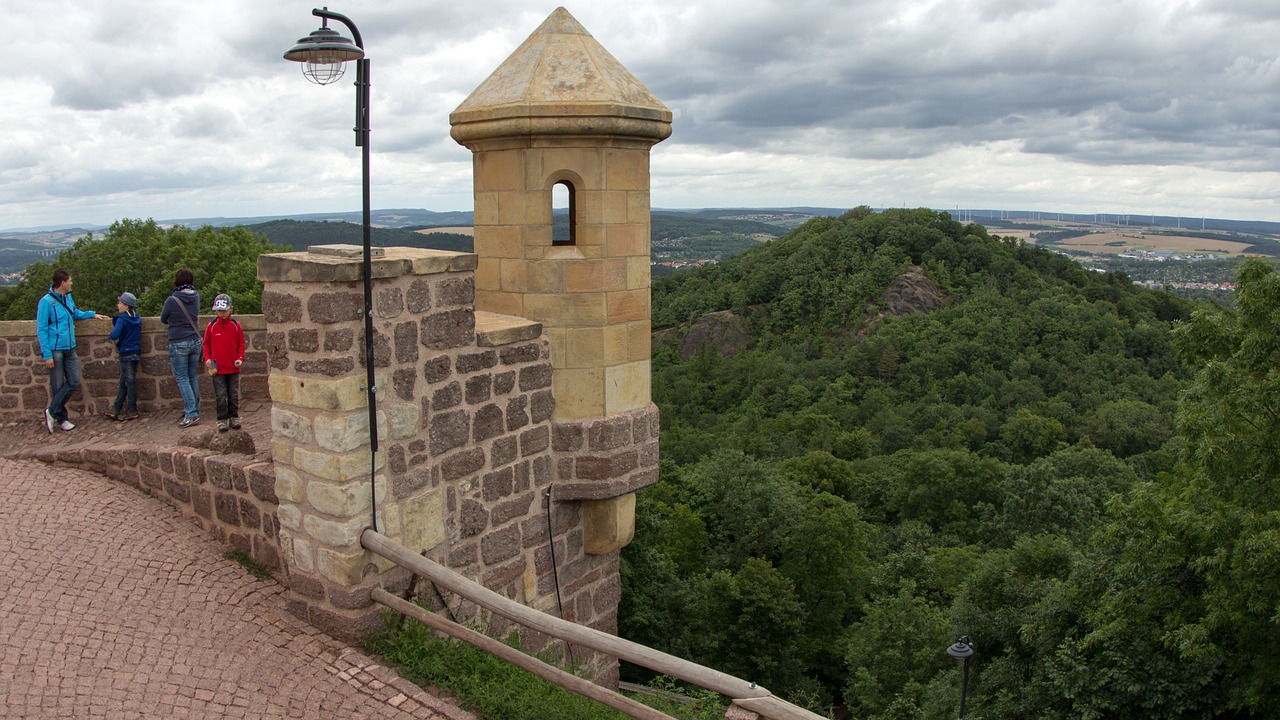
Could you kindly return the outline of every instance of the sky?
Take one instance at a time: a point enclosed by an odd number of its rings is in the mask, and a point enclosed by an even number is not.
[[[1011,209],[1074,213],[1152,214],[1280,221],[1280,2],[1261,0],[594,0],[565,6],[596,39],[674,112],[673,135],[652,150],[652,204],[655,208],[853,206]],[[0,229],[63,225],[104,225],[121,218],[245,217],[359,210],[360,158],[352,133],[355,91],[346,79],[325,88],[308,82],[282,52],[320,25],[309,3],[277,0],[223,0],[214,4],[169,0],[0,0],[12,60],[0,82]],[[368,0],[329,7],[357,23],[372,66],[372,207],[471,210],[471,153],[450,139],[448,116],[556,7],[527,0]]]

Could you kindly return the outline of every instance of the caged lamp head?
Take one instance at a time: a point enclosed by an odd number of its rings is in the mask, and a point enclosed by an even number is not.
[[[297,44],[284,53],[284,59],[301,63],[304,76],[313,83],[320,85],[327,85],[337,81],[345,74],[345,62],[364,58],[364,51],[349,39],[327,27],[328,20],[324,18],[322,27],[299,40]]]

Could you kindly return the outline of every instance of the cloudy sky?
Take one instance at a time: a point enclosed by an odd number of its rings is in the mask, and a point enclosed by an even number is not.
[[[1265,0],[593,0],[566,8],[675,113],[673,136],[653,150],[654,207],[886,206],[1031,209],[1055,212],[1156,214],[1280,220],[1280,2]],[[355,92],[346,80],[328,88],[311,85],[281,53],[320,24],[303,1],[235,0],[207,3],[172,0],[11,0],[0,5],[12,59],[0,82],[0,228],[107,223],[120,218],[238,216],[359,210],[360,167],[351,129]],[[358,23],[373,67],[373,206],[470,211],[470,153],[449,138],[448,114],[555,8],[528,0],[385,0],[329,6]]]

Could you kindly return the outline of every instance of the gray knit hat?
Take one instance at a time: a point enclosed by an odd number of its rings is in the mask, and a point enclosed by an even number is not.
[[[128,292],[124,292],[119,297],[117,301],[131,308],[137,308],[137,300],[134,294]]]

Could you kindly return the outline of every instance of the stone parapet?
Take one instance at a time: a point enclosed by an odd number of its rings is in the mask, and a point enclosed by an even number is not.
[[[49,380],[37,337],[35,321],[0,321],[0,419],[24,416],[36,417],[49,403]],[[76,323],[77,355],[81,362],[82,384],[67,406],[73,416],[98,414],[109,410],[116,396],[119,373],[118,355],[115,344],[109,336],[113,323],[105,320],[85,320]],[[167,327],[154,317],[143,317],[142,322],[142,355],[136,379],[139,409],[142,413],[182,408],[182,401],[168,358]],[[240,388],[242,396],[260,396],[267,392],[268,358],[264,318],[260,315],[236,315],[245,332],[246,348]],[[199,373],[202,404],[211,411],[214,396],[210,378],[204,373]],[[200,316],[197,321],[202,330],[215,316]]]

